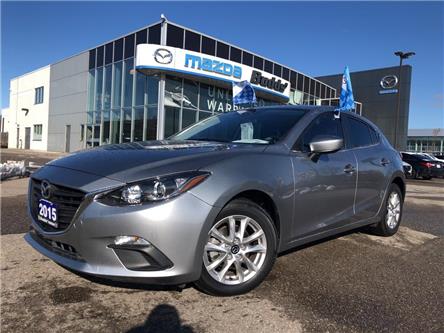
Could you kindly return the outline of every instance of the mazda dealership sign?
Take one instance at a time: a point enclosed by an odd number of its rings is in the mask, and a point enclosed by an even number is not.
[[[383,89],[379,91],[379,94],[390,94],[397,93],[399,89],[396,89],[399,80],[397,76],[395,75],[385,75],[380,81],[380,87]]]
[[[136,69],[145,73],[154,72],[165,72],[179,76],[194,76],[198,79],[201,78],[222,81],[226,83],[237,82],[246,80],[250,82],[259,94],[271,95],[278,98],[283,101],[288,101],[290,93],[290,82],[267,72],[256,69],[255,68],[217,57],[177,48],[157,45],[155,44],[140,44],[137,46],[136,63]]]

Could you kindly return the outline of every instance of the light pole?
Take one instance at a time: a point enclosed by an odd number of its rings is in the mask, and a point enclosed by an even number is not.
[[[400,111],[401,93],[401,76],[403,59],[407,59],[411,56],[415,55],[415,52],[407,52],[398,51],[393,53],[400,58],[399,68],[398,79],[398,95],[396,112],[395,125],[395,138],[394,143],[395,149],[399,149],[398,144],[398,137],[399,115]]]

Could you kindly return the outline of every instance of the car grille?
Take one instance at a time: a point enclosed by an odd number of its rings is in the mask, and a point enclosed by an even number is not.
[[[48,239],[43,236],[33,229],[31,229],[30,232],[31,237],[41,245],[51,251],[57,254],[74,260],[83,261],[83,259],[73,246],[61,242]]]
[[[42,197],[41,192],[41,181],[32,179],[31,187],[32,185],[30,202],[32,215],[35,221],[44,231],[51,232],[55,232],[64,230],[68,227],[84,198],[85,194],[84,192],[52,184],[51,183],[53,189],[49,200],[57,205],[58,219],[57,217],[58,227],[56,228],[38,220],[37,218],[39,201]]]

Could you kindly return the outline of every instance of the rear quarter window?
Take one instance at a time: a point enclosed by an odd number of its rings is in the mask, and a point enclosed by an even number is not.
[[[379,135],[373,128],[369,126],[370,134],[372,141],[373,144],[378,144],[380,142]]]
[[[404,153],[402,153],[402,159],[405,161],[413,161],[417,159],[412,155]]]
[[[369,127],[366,123],[360,120],[350,116],[347,116],[346,126],[347,130],[348,142],[348,147],[351,148],[365,147],[374,144],[377,139],[375,131]]]

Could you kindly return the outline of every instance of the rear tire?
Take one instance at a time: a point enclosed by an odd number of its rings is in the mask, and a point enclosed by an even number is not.
[[[397,184],[392,183],[389,188],[383,209],[384,214],[381,220],[377,225],[372,228],[372,232],[377,235],[386,237],[394,235],[398,230],[401,220],[402,216],[403,204],[404,199],[401,190]]]
[[[248,199],[235,199],[222,209],[208,235],[203,255],[202,272],[199,280],[195,284],[199,290],[211,295],[224,296],[231,296],[246,293],[258,286],[266,277],[271,270],[275,261],[277,253],[277,240],[276,231],[272,219],[266,211],[258,205]]]

